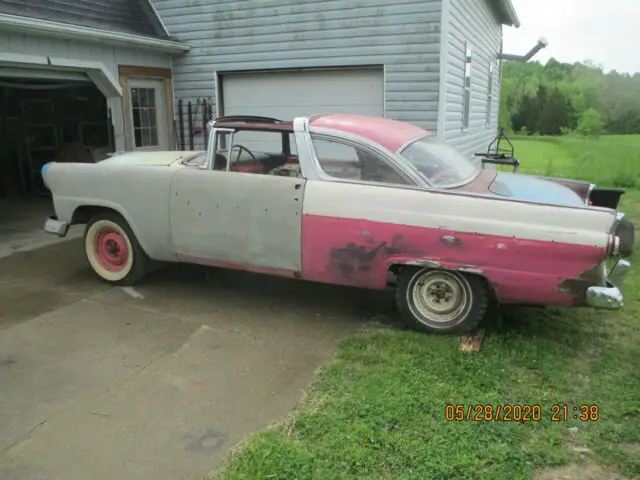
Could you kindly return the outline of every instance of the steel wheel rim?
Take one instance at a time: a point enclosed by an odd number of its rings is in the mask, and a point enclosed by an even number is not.
[[[115,229],[111,227],[104,227],[94,236],[94,252],[100,265],[104,268],[112,272],[120,272],[126,267],[127,261],[130,254],[125,238]]]
[[[132,244],[123,228],[109,220],[104,219],[96,222],[89,227],[85,240],[85,249],[87,258],[94,271],[105,280],[114,282],[122,280],[130,273],[133,267],[134,254]]]
[[[409,295],[410,305],[416,317],[424,323],[431,323],[444,325],[459,322],[470,309],[472,294],[467,282],[461,277],[450,272],[430,270],[417,274],[412,281]]]

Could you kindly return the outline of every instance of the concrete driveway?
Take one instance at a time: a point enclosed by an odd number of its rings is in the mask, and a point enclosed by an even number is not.
[[[364,310],[374,308],[380,294],[230,271],[175,265],[162,270],[134,289],[112,288],[94,278],[84,259],[79,239],[20,253],[0,260],[0,475],[3,480],[197,479],[209,472],[237,442],[250,433],[282,419],[295,404],[318,366],[327,361],[339,342],[362,324]]]

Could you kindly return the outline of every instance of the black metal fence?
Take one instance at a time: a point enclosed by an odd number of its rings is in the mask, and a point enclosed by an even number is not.
[[[205,150],[208,142],[208,136],[207,123],[213,119],[213,112],[214,108],[213,103],[205,98],[200,98],[193,102],[192,101],[184,102],[181,98],[178,102],[176,117],[174,121],[174,130],[176,134],[175,142],[178,150]]]

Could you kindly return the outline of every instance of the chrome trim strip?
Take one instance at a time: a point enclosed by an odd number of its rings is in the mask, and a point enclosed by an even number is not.
[[[614,221],[610,230],[610,233],[613,235],[621,221],[625,218],[625,214],[621,212],[616,212],[615,220]]]
[[[622,283],[632,267],[629,261],[620,259],[609,274],[607,281],[607,286],[593,286],[588,288],[586,294],[586,301],[588,306],[598,309],[616,310],[624,307],[624,297],[621,291]]]
[[[591,183],[589,186],[585,199],[585,205],[589,206],[590,196],[595,188],[597,184]]]
[[[430,132],[426,132],[426,134],[422,136],[418,137],[416,137],[408,141],[403,144],[394,152],[396,155],[400,155],[402,151],[408,147],[410,145],[424,138],[430,137],[434,135]]]
[[[616,264],[611,271],[608,276],[608,281],[613,285],[621,289],[624,279],[631,269],[631,264],[628,260],[620,259]]]
[[[56,216],[49,216],[46,221],[43,228],[45,232],[55,235],[59,237],[65,237],[67,233],[70,225],[66,222],[58,220]]]
[[[213,154],[215,146],[215,120],[211,120],[207,123],[207,127],[209,131],[208,144],[206,150],[206,156],[205,163],[203,169],[211,170],[213,166]]]
[[[231,152],[233,145],[234,136],[236,131],[232,129],[230,136],[227,158],[225,171],[229,172],[230,171],[231,161]],[[239,150],[237,160],[239,160],[240,152]]]

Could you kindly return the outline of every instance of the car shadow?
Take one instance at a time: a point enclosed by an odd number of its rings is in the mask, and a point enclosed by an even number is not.
[[[248,302],[261,304],[266,309],[271,310],[294,304],[306,311],[325,311],[329,309],[353,316],[357,322],[378,324],[386,329],[402,331],[412,331],[401,320],[395,308],[394,290],[373,290],[311,282],[237,270],[187,264],[168,264],[148,275],[143,282],[144,287],[178,287],[208,295],[214,290],[219,297],[230,298],[242,297]],[[588,323],[592,321],[592,312],[577,309],[502,305],[498,307],[491,307],[479,327],[485,330],[486,336],[503,337],[524,337],[577,347],[584,338]]]
[[[377,322],[386,326],[400,326],[394,308],[394,294],[392,290],[373,290],[319,283],[237,270],[180,263],[164,265],[144,278],[139,288],[153,288],[161,290],[186,289],[197,295],[211,295],[212,291],[220,298],[242,298],[248,303],[263,305],[266,311],[294,305],[308,312],[317,311],[332,311],[351,315],[359,322]]]

